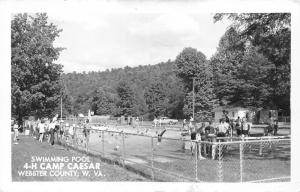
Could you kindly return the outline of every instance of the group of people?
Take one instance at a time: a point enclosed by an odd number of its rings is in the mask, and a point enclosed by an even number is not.
[[[278,132],[278,121],[276,118],[275,120],[271,118],[270,122],[267,124],[269,125],[264,128],[264,136],[276,136]]]
[[[55,133],[57,133],[60,129],[60,123],[57,119],[58,115],[57,115],[51,120],[49,120],[46,118],[39,119],[35,121],[30,121],[27,126],[28,126],[31,135],[40,142],[43,142],[46,138],[50,145],[54,145],[55,137]]]
[[[224,117],[220,119],[219,124],[215,125],[211,122],[207,123],[202,123],[200,127],[197,127],[197,124],[193,120],[193,118],[191,118],[188,124],[185,119],[183,122],[183,129],[188,131],[190,136],[191,142],[191,149],[192,155],[197,154],[198,158],[204,159],[207,154],[210,150],[213,158],[214,158],[216,153],[216,146],[214,145],[209,146],[205,144],[201,144],[201,143],[197,141],[206,141],[211,142],[222,141],[226,141],[221,137],[232,137],[235,129],[236,135],[244,137],[245,136],[249,136],[251,128],[251,124],[247,120],[245,117],[241,119],[239,116],[236,120],[229,119],[228,116],[224,116]]]
[[[29,134],[35,139],[36,139],[40,142],[44,142],[46,140],[50,145],[54,145],[56,141],[58,141],[62,139],[69,140],[75,139],[74,138],[76,127],[78,127],[82,128],[82,134],[84,137],[83,141],[84,140],[88,139],[89,133],[89,125],[88,127],[89,120],[85,119],[81,121],[77,124],[74,124],[70,125],[69,123],[65,123],[61,120],[58,120],[58,115],[56,115],[50,120],[47,119],[49,118],[43,118],[35,120],[26,120],[24,124],[25,130],[29,130]],[[20,126],[18,125],[17,121],[13,121],[12,123],[12,127],[14,135],[13,142],[14,144],[18,144],[18,140],[19,130]]]

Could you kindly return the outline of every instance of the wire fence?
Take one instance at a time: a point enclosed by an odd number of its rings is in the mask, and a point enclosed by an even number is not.
[[[192,141],[183,137],[179,139],[163,137],[161,138],[154,134],[129,133],[121,131],[114,131],[103,129],[90,129],[86,130],[76,127],[71,134],[66,131],[58,136],[59,142],[67,147],[71,147],[106,160],[130,170],[138,173],[155,181],[185,181],[208,182],[267,182],[290,181],[290,137],[239,137],[205,138],[200,141]]]

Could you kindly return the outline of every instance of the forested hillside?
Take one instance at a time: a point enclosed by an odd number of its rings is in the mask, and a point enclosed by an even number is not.
[[[167,115],[176,118],[182,117],[183,100],[185,95],[182,82],[176,75],[174,62],[168,61],[153,65],[133,67],[129,67],[107,70],[102,72],[74,73],[63,74],[63,79],[66,89],[66,93],[69,97],[71,106],[65,106],[71,114],[83,113],[87,113],[88,109],[92,109],[95,113],[100,115],[105,114],[110,114],[117,115],[122,114],[141,115],[152,116]],[[125,100],[127,99],[122,97],[126,94],[132,100],[127,107],[132,109],[125,111],[118,110],[121,104],[126,105]]]

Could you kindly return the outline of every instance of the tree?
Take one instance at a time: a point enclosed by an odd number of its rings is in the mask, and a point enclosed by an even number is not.
[[[59,81],[62,70],[62,66],[54,63],[58,58],[62,48],[57,48],[53,46],[53,43],[62,30],[58,29],[57,26],[52,23],[48,23],[48,18],[46,14],[43,13],[32,16],[25,14],[19,14],[14,16],[11,22],[11,70],[12,116],[16,117],[20,123],[25,116],[34,115],[40,117],[53,115],[54,110],[59,103],[59,99],[61,94],[61,87]]]
[[[106,91],[102,88],[96,90],[92,99],[91,105],[92,109],[96,115],[116,115],[117,109],[115,102],[116,103],[114,96],[114,95]]]
[[[137,112],[136,101],[133,90],[130,85],[126,82],[125,81],[121,81],[118,85],[117,88],[117,92],[120,99],[117,105],[120,109],[121,114],[119,115],[126,115],[124,116],[132,115],[136,115]]]
[[[217,49],[217,53],[213,55],[213,56],[210,60],[210,66],[212,67],[213,75],[213,82],[214,92],[217,98],[220,105],[232,104],[238,101],[237,98],[239,95],[237,89],[241,83],[238,77],[239,71],[244,55],[245,48],[245,44],[244,39],[242,39],[234,28],[229,28],[221,38],[219,42],[219,45]]]
[[[241,83],[239,85],[237,89],[239,96],[238,100],[245,106],[255,107],[256,108],[263,107],[267,107],[272,105],[271,101],[272,97],[273,90],[272,83],[272,72],[275,67],[275,65],[270,62],[264,55],[258,52],[258,48],[250,45],[246,50],[239,70],[238,76],[237,76]]]
[[[233,21],[232,27],[234,27],[238,32],[241,38],[244,38],[251,42],[254,47],[257,47],[257,51],[265,56],[270,62],[274,64],[272,84],[273,91],[271,101],[272,105],[288,111],[290,110],[290,63],[291,41],[291,13],[245,13],[243,14],[216,14],[214,17],[215,22],[222,20],[225,17]]]
[[[206,58],[204,54],[200,52],[193,48],[185,48],[176,58],[175,63],[177,67],[177,75],[184,81],[187,92],[184,108],[184,114],[189,117],[192,113],[192,104],[193,106],[192,97],[192,90],[193,86],[192,82],[192,78],[196,78],[195,85],[194,83],[195,91],[195,112],[196,114],[195,119],[200,120],[210,120],[212,117],[212,110],[215,103],[215,95],[213,91],[213,86],[212,82],[213,82],[212,68]]]
[[[189,47],[188,48],[184,48],[182,52],[177,56],[175,61],[177,76],[181,78],[182,79],[184,83],[186,88],[190,91],[192,90],[192,83],[191,78],[194,77],[198,76],[201,72],[205,71],[204,66],[206,62],[206,57],[202,52],[198,52],[197,49],[196,49]]]
[[[167,109],[168,99],[164,89],[163,85],[160,81],[156,81],[151,84],[149,88],[145,91],[145,95],[144,95],[148,109],[148,110],[151,114],[151,116],[156,116],[156,117],[164,115],[166,115]]]

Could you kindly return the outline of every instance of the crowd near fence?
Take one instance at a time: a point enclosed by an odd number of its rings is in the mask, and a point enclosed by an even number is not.
[[[65,134],[59,137],[59,143],[73,149],[82,151],[88,154],[109,162],[122,166],[127,169],[138,173],[155,181],[183,181],[206,182],[267,182],[290,181],[290,136],[285,136],[244,137],[223,137],[212,140],[208,139],[200,141],[192,141],[183,137],[179,138],[173,138],[163,137],[160,142],[158,136],[120,131],[94,128],[88,129],[88,134],[85,134],[84,128],[75,127],[73,135]]]

